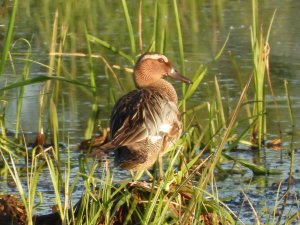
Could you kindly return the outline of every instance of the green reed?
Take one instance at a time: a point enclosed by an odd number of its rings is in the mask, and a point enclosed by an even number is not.
[[[68,153],[68,156],[67,166],[65,170],[67,172],[66,173],[64,177],[65,179],[62,187],[62,176],[61,172],[62,168],[60,166],[60,162],[55,159],[51,159],[51,155],[57,155],[56,150],[51,147],[46,151],[43,151],[42,153],[45,160],[46,161],[50,176],[53,185],[54,193],[55,203],[58,209],[59,214],[62,221],[65,221],[67,214],[69,206],[68,197],[70,196],[68,191],[69,186],[70,162],[70,158]],[[63,187],[64,195],[65,199],[64,201],[61,197],[61,188]],[[50,155],[47,154],[50,153]]]
[[[6,31],[5,38],[1,55],[0,64],[0,78],[2,77],[3,73],[4,72],[8,57],[10,56],[10,49],[12,48],[11,44],[13,41],[13,33],[15,24],[15,20],[18,4],[18,0],[14,0],[10,16],[8,22],[7,30]],[[24,91],[25,90],[21,87],[18,100],[17,107],[16,127],[18,131],[19,125],[19,121],[22,104],[22,99]],[[4,121],[5,116],[3,113],[1,116],[1,131],[2,137],[6,138],[5,123],[5,119]],[[28,67],[26,68],[27,67],[24,68],[23,77],[25,80],[28,75]],[[18,136],[18,133],[16,132],[15,136]],[[4,106],[3,112],[5,112],[5,108]],[[3,7],[8,7],[4,5],[3,3]],[[30,53],[28,52],[27,57]],[[30,43],[29,46],[30,48]]]
[[[6,32],[4,44],[3,49],[1,56],[0,67],[0,79],[5,69],[6,61],[10,51],[13,35],[14,28],[15,24],[15,20],[18,4],[18,0],[14,0],[11,12],[11,15],[8,21],[8,27]]]
[[[228,124],[225,131],[224,132],[221,140],[218,145],[216,150],[214,153],[210,163],[205,169],[207,176],[203,176],[203,182],[207,185],[210,179],[212,178],[213,172],[219,162],[220,159],[222,155],[222,152],[230,134],[236,122],[237,117],[241,108],[241,105],[244,97],[250,85],[251,79],[252,81],[252,75],[248,80],[248,81],[243,90],[234,111],[233,111]]]
[[[180,70],[183,75],[185,75],[186,71],[184,59],[184,52],[182,34],[180,20],[178,9],[177,2],[176,0],[173,0],[173,4],[175,20],[176,27],[177,33],[178,47],[180,66]],[[186,110],[186,102],[184,99],[182,102],[182,108],[183,112],[187,111]],[[186,114],[184,112],[183,116],[182,120],[183,124],[183,127],[187,127],[185,126],[186,122]],[[182,93],[184,94],[186,91],[186,84],[182,84]]]
[[[294,114],[289,91],[288,85],[288,81],[284,79],[284,84],[286,97],[289,113],[290,121],[292,128],[291,136],[289,146],[289,148],[290,164],[288,182],[286,190],[286,194],[283,198],[281,208],[280,210],[274,207],[274,214],[276,213],[275,208],[279,212],[279,216],[278,216],[276,224],[280,224],[283,216],[287,216],[284,214],[287,207],[287,202],[290,195],[293,194],[293,188],[292,190],[294,176],[295,166],[295,148],[294,143],[295,123]],[[288,224],[292,224],[291,223],[296,220],[297,214],[298,216],[300,209],[299,211],[300,206],[298,204],[298,212],[295,213],[291,215],[287,215],[288,219],[287,225]],[[275,221],[275,216],[274,217],[273,221],[274,219]]]
[[[90,43],[88,39],[88,35],[86,32],[87,46],[87,47],[89,55],[89,61],[90,79],[90,84],[92,88],[93,99],[91,116],[90,117],[88,120],[87,125],[87,127],[85,131],[85,139],[91,139],[94,131],[94,128],[95,120],[97,116],[98,107],[97,106],[98,100],[96,90],[96,84],[95,75],[93,69],[93,62],[91,56],[92,55]]]
[[[28,47],[28,49],[25,55],[25,59],[24,60],[25,64],[23,68],[22,76],[22,80],[25,81],[29,78],[30,69],[31,63],[31,53],[32,55],[31,44],[25,39],[20,39],[20,41],[24,42]],[[25,88],[25,86],[20,86],[19,91],[17,102],[17,108],[16,119],[15,134],[15,138],[18,138],[20,122],[20,118],[22,107],[23,100]]]
[[[83,224],[95,224],[96,222],[104,224],[110,224],[117,221],[123,224],[166,224],[164,223],[184,224],[203,223],[201,216],[208,212],[213,215],[216,222],[221,221],[225,224],[233,224],[232,216],[228,213],[225,205],[214,195],[209,194],[199,180],[199,188],[192,185],[198,170],[205,165],[203,163],[199,163],[199,159],[189,163],[189,168],[187,171],[185,166],[183,170],[175,172],[174,167],[177,163],[179,157],[188,139],[182,142],[179,142],[175,148],[171,149],[169,157],[170,163],[167,168],[163,179],[153,179],[152,182],[135,182],[123,181],[119,183],[113,182],[113,176],[107,168],[107,164],[103,167],[101,179],[94,177],[94,172],[98,164],[94,164],[88,169],[83,169],[81,173],[85,177],[84,182],[86,182],[86,193],[84,194],[77,212],[73,211],[74,216],[76,213],[78,223]],[[203,198],[199,198],[198,192],[203,192],[214,200],[207,200]]]
[[[47,99],[41,102],[49,106],[49,118],[51,133],[51,140],[54,147],[55,151],[56,160],[59,160],[58,141],[58,125],[59,127],[58,121],[57,108],[59,89],[57,88],[58,82],[49,80],[51,81],[46,82],[43,88],[45,93],[50,93],[50,95],[43,95]],[[49,51],[52,52],[56,52],[58,29],[58,11],[56,11],[54,18],[52,33],[50,47]],[[50,76],[54,75],[59,76],[59,73],[54,73],[54,71],[58,69],[55,64],[56,63],[56,59],[54,55],[51,55],[49,59],[49,66],[48,75]],[[45,109],[46,107],[47,106],[42,107]],[[42,131],[37,131],[40,132]]]
[[[136,55],[136,51],[135,40],[134,36],[133,29],[131,21],[130,16],[128,9],[127,4],[125,0],[122,0],[122,4],[124,12],[125,19],[127,26],[129,37],[130,39],[131,53],[133,56]]]
[[[252,0],[252,20],[251,35],[251,39],[253,58],[253,69],[255,89],[255,104],[253,108],[253,115],[256,115],[258,119],[254,126],[252,130],[252,140],[256,145],[257,143],[259,150],[266,138],[266,131],[267,127],[266,120],[265,92],[265,82],[267,70],[269,66],[269,55],[270,49],[268,41],[272,24],[274,19],[274,14],[271,20],[267,33],[266,37],[264,37],[261,25],[259,24],[257,0]]]
[[[166,15],[168,10],[165,2],[160,1],[156,0],[158,1],[155,1],[155,9],[153,22],[153,26],[152,43],[147,51],[156,51],[161,53],[165,52],[167,38],[166,40],[166,26],[167,26],[166,22],[168,22],[164,19],[164,15]]]
[[[242,72],[240,67],[238,63],[235,55],[230,51],[228,52],[231,63],[233,68],[235,72],[234,74],[239,86],[240,90],[242,90],[244,85],[242,81],[243,80],[242,76]],[[252,115],[251,108],[249,102],[249,97],[247,93],[245,93],[244,102],[245,103],[244,106],[246,113],[249,119],[249,124],[252,124],[254,119]]]
[[[7,102],[2,100],[0,102],[0,110],[1,108],[0,115],[0,123],[1,133],[1,137],[6,138],[6,133],[5,118],[6,110]]]
[[[288,82],[286,79],[284,82],[285,91],[287,100],[288,109],[289,111],[289,115],[290,119],[289,117],[292,126],[295,126],[295,122],[293,110],[292,106],[291,99],[288,86]]]
[[[222,101],[222,96],[219,85],[217,78],[216,76],[214,80],[214,81],[216,93],[216,106],[217,110],[216,115],[218,115],[218,121],[217,119],[218,125],[218,127],[222,128],[226,128],[226,122],[224,109]]]
[[[25,148],[26,154],[26,173],[25,186],[24,184],[23,177],[20,172],[15,163],[17,160],[12,154],[4,155],[2,151],[0,151],[2,160],[4,161],[5,165],[8,169],[10,174],[14,181],[22,202],[25,208],[26,215],[27,219],[27,224],[29,225],[33,224],[32,218],[33,218],[36,205],[35,201],[36,195],[36,190],[39,177],[44,164],[39,163],[37,158],[35,149],[33,149],[31,156],[28,150],[29,149]]]

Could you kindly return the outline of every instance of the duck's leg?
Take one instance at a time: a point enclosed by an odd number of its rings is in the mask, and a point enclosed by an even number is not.
[[[140,170],[142,171],[137,171],[135,175],[133,175],[133,181],[135,181],[139,180],[142,176],[144,172],[144,170]]]
[[[140,179],[144,173],[145,172],[150,178],[150,180],[153,180],[153,177],[151,173],[146,169],[147,170],[143,170],[139,171],[134,175],[132,171],[131,174],[132,172],[132,177],[133,181],[136,181]]]
[[[146,174],[150,177],[150,180],[153,180],[153,176],[150,172],[149,170],[145,170]]]
[[[163,164],[162,159],[162,155],[159,155],[158,158],[159,172],[159,176],[162,180],[164,176]]]
[[[158,156],[159,174],[160,178],[162,179],[164,176],[163,163],[162,158],[164,153],[165,153],[167,146],[168,141],[167,138],[169,137],[165,136],[164,135],[162,146],[160,152],[160,154]]]

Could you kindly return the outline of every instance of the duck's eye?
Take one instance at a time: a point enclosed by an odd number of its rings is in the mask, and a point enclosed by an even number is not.
[[[165,62],[163,58],[160,58],[159,57],[158,62],[162,63],[166,63]]]

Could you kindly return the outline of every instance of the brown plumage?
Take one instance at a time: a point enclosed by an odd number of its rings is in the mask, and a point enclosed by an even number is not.
[[[110,120],[110,129],[111,141],[101,147],[102,151],[107,150],[111,149],[115,150],[115,161],[122,168],[134,171],[143,170],[152,166],[159,156],[161,156],[167,148],[175,142],[181,136],[181,126],[180,115],[177,104],[178,103],[176,91],[172,85],[162,78],[168,76],[186,83],[192,83],[192,81],[180,75],[172,66],[168,59],[163,55],[156,53],[144,53],[138,60],[134,68],[134,76],[137,89],[130,92],[119,99],[113,109]],[[101,151],[96,149],[95,153],[97,156],[97,151]]]

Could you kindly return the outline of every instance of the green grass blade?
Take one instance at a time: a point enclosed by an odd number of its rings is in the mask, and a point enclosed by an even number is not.
[[[223,136],[221,141],[214,154],[214,156],[210,164],[207,169],[208,170],[207,174],[212,175],[215,168],[222,154],[222,152],[233,127],[236,122],[237,116],[239,112],[240,111],[244,96],[248,89],[252,80],[253,76],[254,75],[251,75],[248,80],[241,94],[235,109],[232,114],[231,117],[230,121]],[[208,178],[203,178],[204,180],[204,184],[205,184],[209,181],[210,177],[206,177]]]
[[[245,167],[249,169],[253,172],[254,175],[266,175],[270,174],[277,175],[275,174],[280,174],[282,173],[278,170],[270,170],[262,166],[257,165],[246,160],[236,159],[232,157],[227,154],[223,153],[222,155],[226,158],[230,160],[232,160],[239,163]]]
[[[122,2],[125,18],[128,30],[130,41],[131,46],[131,50],[132,56],[135,56],[136,54],[136,48],[135,43],[133,30],[131,21],[127,5],[126,0],[122,0]]]
[[[294,126],[295,125],[294,120],[295,122],[294,115],[292,105],[291,99],[290,97],[288,85],[288,81],[286,80],[284,80],[284,84],[286,96],[288,108],[289,115],[291,124]]]
[[[186,71],[185,67],[184,56],[184,52],[182,35],[180,21],[178,9],[177,2],[177,0],[173,0],[173,4],[175,19],[176,26],[177,32],[178,46],[179,50],[179,54],[180,66],[181,70],[180,70],[183,75],[185,75],[185,71]],[[182,108],[183,112],[187,111],[186,110],[186,102],[183,98],[182,104]],[[183,127],[185,127],[186,121],[186,115],[184,112],[183,117],[182,116]],[[184,94],[186,91],[186,84],[182,84],[182,93]]]
[[[203,65],[200,65],[193,79],[193,84],[189,85],[187,90],[185,94],[184,95],[183,99],[186,100],[187,100],[194,94],[198,87],[200,83],[203,79],[207,72],[207,67],[203,67]]]
[[[173,0],[174,13],[175,17],[176,26],[177,32],[178,44],[179,52],[179,56],[181,71],[182,74],[185,75],[185,70],[184,53],[184,49],[183,44],[182,33],[181,28],[179,15],[177,3],[177,0]],[[185,92],[184,88],[183,87],[183,92]]]
[[[76,85],[85,87],[91,90],[92,90],[93,87],[89,85],[87,85],[79,81],[62,77],[51,76],[41,75],[43,76],[38,76],[27,80],[14,83],[3,88],[0,88],[0,92],[7,90],[16,88],[33,84],[40,83],[50,80],[55,80],[65,82]]]
[[[24,93],[25,91],[25,87],[23,86],[21,86],[19,92],[17,102],[17,108],[16,119],[15,134],[15,138],[18,138],[19,133],[20,119],[23,102]],[[20,40],[25,42],[25,43],[28,47],[25,58],[25,65],[23,69],[22,77],[23,81],[27,80],[29,76],[31,63],[30,64],[31,52],[31,44],[25,39],[20,39]]]
[[[222,101],[222,97],[218,81],[217,76],[215,76],[214,83],[215,83],[216,97],[217,112],[218,112],[216,116],[220,118],[219,119],[221,123],[222,128],[226,128],[226,121],[225,116],[224,109]]]
[[[4,44],[4,46],[0,63],[0,77],[2,76],[5,66],[11,44],[15,22],[15,20],[18,4],[18,0],[14,0],[13,2],[13,6],[11,12],[11,16],[9,20],[8,28],[5,39]]]
[[[219,51],[214,58],[214,61],[217,61],[219,59],[223,52],[229,40],[230,34],[230,32],[229,32],[224,43],[222,47]]]
[[[87,35],[89,41],[95,43],[96,43],[102,46],[119,55],[126,59],[132,64],[134,64],[134,59],[129,55],[113,46],[111,46],[108,42],[104,41],[99,38],[95,37],[91,35]]]
[[[97,105],[98,100],[96,90],[96,81],[94,72],[93,67],[93,63],[92,58],[91,56],[92,52],[89,40],[88,39],[88,35],[86,30],[86,32],[87,45],[89,56],[89,64],[90,80],[90,84],[93,88],[92,90],[93,96],[92,111],[90,116],[87,122],[87,126],[84,135],[86,140],[89,139],[91,139],[93,134],[95,121],[97,116],[98,108],[98,103]]]

